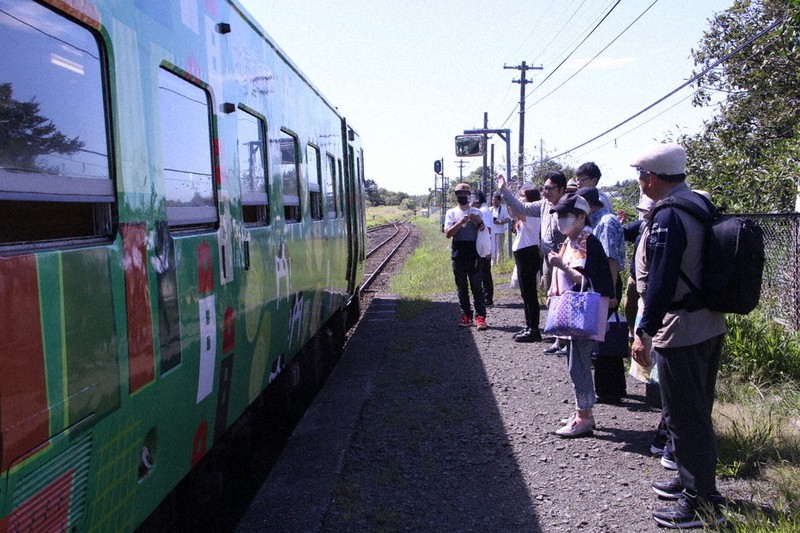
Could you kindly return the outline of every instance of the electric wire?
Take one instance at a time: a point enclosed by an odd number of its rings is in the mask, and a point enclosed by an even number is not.
[[[620,4],[621,0],[617,0],[614,4],[606,13],[602,18],[581,41],[581,42],[572,49],[569,53],[546,77],[537,87],[539,87],[543,84],[564,65],[564,64],[591,36],[616,8]],[[512,111],[511,113],[500,126],[502,128],[509,120],[520,104],[519,102]]]
[[[648,7],[604,47],[594,56],[582,66],[578,70],[548,93],[533,103],[526,106],[525,111],[540,103],[545,99],[557,91],[581,72],[604,52],[622,36],[654,6],[659,0],[654,0]],[[537,88],[542,86],[545,80],[530,92],[532,93]]]
[[[784,15],[756,34],[748,39],[732,51],[713,63],[698,74],[694,75],[687,81],[638,112],[619,123],[596,136],[570,149],[548,158],[542,161],[544,162],[559,158],[593,142],[601,138],[641,115],[654,107],[714,69],[767,33],[785,21],[789,15]]]

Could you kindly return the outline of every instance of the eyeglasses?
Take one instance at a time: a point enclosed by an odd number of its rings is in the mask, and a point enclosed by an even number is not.
[[[651,172],[643,168],[639,167],[637,167],[636,170],[639,174],[639,177],[642,178]]]
[[[589,180],[594,179],[594,178],[586,176],[579,176],[576,178],[578,182],[581,182]]]

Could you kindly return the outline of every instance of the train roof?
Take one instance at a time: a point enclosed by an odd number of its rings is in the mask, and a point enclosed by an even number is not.
[[[240,4],[238,0],[227,0],[231,5],[243,18],[268,44],[276,53],[298,76],[303,82],[307,84],[316,95],[340,118],[344,118],[337,108],[305,74],[293,61],[288,55],[276,42],[255,18],[255,17]]]

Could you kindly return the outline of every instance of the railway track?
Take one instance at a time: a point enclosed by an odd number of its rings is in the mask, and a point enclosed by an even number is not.
[[[374,228],[368,233],[369,249],[366,256],[365,271],[365,278],[362,284],[362,294],[366,292],[376,292],[386,287],[389,275],[383,280],[379,280],[381,274],[387,266],[394,260],[398,260],[398,254],[404,249],[413,227],[407,220],[403,220]],[[404,256],[398,261],[403,262]]]

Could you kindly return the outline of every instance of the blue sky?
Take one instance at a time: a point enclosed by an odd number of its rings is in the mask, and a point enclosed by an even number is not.
[[[481,158],[465,158],[462,171],[454,152],[454,137],[467,129],[482,128],[484,112],[488,112],[489,128],[511,129],[512,167],[517,165],[520,84],[519,71],[502,68],[526,63],[543,69],[527,71],[525,125],[525,151],[528,156],[555,155],[581,144],[635,114],[684,83],[692,74],[691,48],[696,48],[714,13],[727,9],[733,0],[495,0],[491,2],[468,0],[408,0],[401,2],[373,0],[240,0],[266,31],[359,132],[364,140],[366,177],[389,190],[421,195],[434,185],[433,161],[444,158],[445,175],[454,182],[482,164]],[[628,163],[640,152],[670,134],[697,132],[714,110],[692,108],[689,87],[610,134],[562,158],[574,166],[593,159],[603,171],[601,186],[636,177]],[[495,166],[505,168],[505,143],[495,138]],[[616,3],[616,7],[590,36],[590,31]]]

